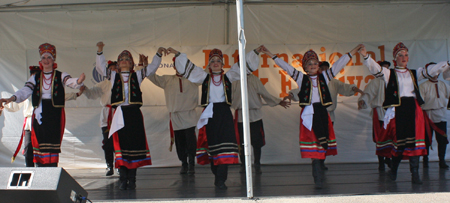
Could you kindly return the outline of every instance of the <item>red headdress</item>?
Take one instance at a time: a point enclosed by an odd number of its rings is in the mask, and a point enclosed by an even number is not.
[[[135,66],[133,58],[131,54],[128,50],[125,50],[121,52],[118,57],[117,61],[119,62],[121,57],[126,56],[130,58],[132,63],[132,67],[130,68],[134,69],[134,64]]]
[[[223,60],[223,55],[221,50],[219,49],[214,48],[216,49],[211,50],[209,54],[209,60],[210,62],[212,58],[216,56],[220,58],[220,60],[224,61]]]
[[[44,43],[39,46],[39,51],[41,59],[44,54],[50,54],[54,61],[56,60],[56,50],[55,46],[48,43]],[[53,63],[53,69],[55,69],[57,68],[57,64],[55,63]],[[40,61],[39,63],[40,65],[40,69],[44,69]]]
[[[312,50],[310,50],[304,53],[306,54],[303,55],[302,62],[302,66],[305,71],[305,68],[304,68],[310,60],[315,59],[318,61],[318,55]]]
[[[394,47],[393,52],[393,56],[394,60],[396,59],[397,55],[400,51],[404,50],[408,51],[408,48],[401,42],[400,42]]]

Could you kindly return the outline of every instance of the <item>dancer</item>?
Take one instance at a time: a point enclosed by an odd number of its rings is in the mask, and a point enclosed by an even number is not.
[[[48,43],[45,43],[39,46],[40,59],[40,72],[30,77],[23,88],[17,91],[13,96],[8,99],[4,98],[0,100],[0,108],[3,107],[3,103],[15,102],[20,103],[24,101],[32,95],[33,119],[31,130],[31,140],[33,148],[34,163],[39,167],[57,167],[59,160],[59,154],[61,151],[61,144],[64,133],[65,121],[65,113],[64,109],[65,99],[65,93],[64,86],[70,87],[78,90],[83,84],[85,77],[84,73],[78,78],[72,78],[69,74],[55,70],[58,66],[55,62],[56,58],[56,47]]]
[[[120,190],[136,189],[136,172],[138,167],[147,165],[151,165],[151,157],[147,142],[143,118],[140,108],[142,105],[142,94],[140,88],[143,79],[155,71],[160,64],[162,55],[166,50],[160,46],[151,64],[138,71],[134,71],[134,63],[133,58],[130,52],[125,50],[120,53],[117,60],[120,72],[115,71],[111,71],[111,75],[110,79],[111,85],[111,104],[115,111],[113,115],[109,136],[113,136],[113,141],[115,153],[115,167],[119,168],[120,178]],[[102,76],[107,76],[107,72],[103,50],[104,44],[99,41],[96,63],[96,69]]]
[[[102,148],[104,152],[105,162],[106,160],[107,169],[106,176],[110,176],[114,174],[114,148],[113,141],[112,137],[108,137],[111,122],[112,118],[111,93],[111,85],[110,78],[112,72],[117,72],[117,61],[110,61],[106,62],[106,61],[101,61],[100,66],[106,66],[106,79],[101,82],[94,85],[91,89],[86,86],[85,92],[85,96],[89,99],[94,99],[101,98],[100,103],[102,107],[102,110],[100,114],[100,126],[103,137],[102,144]],[[100,48],[101,42],[97,43],[98,48],[97,52],[102,52],[102,48]]]
[[[289,102],[280,99],[270,94],[266,89],[258,77],[249,72],[247,74],[247,88],[248,100],[249,116],[250,128],[251,144],[253,148],[255,173],[262,174],[260,161],[261,157],[261,149],[265,144],[265,135],[263,125],[261,109],[263,105],[261,96],[267,104],[272,107],[278,105],[280,105],[285,108],[289,108]],[[241,164],[239,173],[245,173],[245,167],[244,144],[243,133],[242,112],[241,89],[240,79],[232,83],[232,103],[231,107],[236,110],[235,113],[235,124],[237,123],[239,138],[238,144],[240,144],[240,149],[239,153]]]
[[[352,56],[360,49],[362,45],[358,45],[348,53],[343,55],[339,60],[334,63],[333,67],[326,71],[322,72],[319,69],[319,63],[317,54],[311,50],[307,51],[303,56],[302,63],[303,70],[308,74],[304,74],[273,54],[265,47],[261,50],[274,60],[276,64],[288,73],[288,75],[294,79],[298,85],[300,90],[299,95],[299,104],[302,108],[300,123],[300,150],[302,158],[312,158],[313,175],[316,189],[322,188],[322,169],[320,161],[327,156],[337,154],[337,149],[336,140],[332,123],[326,108],[333,103],[331,95],[328,86],[330,79],[340,71],[350,60]]]
[[[391,165],[391,156],[390,149],[386,150],[385,142],[378,142],[378,141],[382,135],[383,125],[383,121],[385,113],[383,106],[384,99],[385,93],[385,83],[383,79],[384,75],[380,72],[379,74],[373,74],[376,78],[371,80],[367,85],[364,90],[364,94],[358,99],[358,110],[367,108],[369,104],[371,108],[372,122],[372,132],[373,141],[376,145],[376,154],[378,158],[378,164],[379,162],[378,171],[385,171],[385,163],[390,169]],[[378,64],[384,68],[389,69],[390,63],[386,61],[380,62],[379,60]]]
[[[338,94],[340,94],[344,96],[353,96],[357,92],[364,94],[364,92],[358,88],[357,89],[357,85],[344,83],[327,74],[327,79],[328,77],[329,82],[327,85],[331,96],[332,104],[326,108],[328,112],[333,125],[334,125],[335,120],[335,116],[334,111],[336,110],[337,104],[337,98]],[[296,88],[298,89],[294,89],[289,92],[290,96],[286,97],[295,101],[299,101],[298,95],[300,90],[300,89]],[[325,61],[321,61],[323,62],[319,62],[319,68],[321,72],[325,72],[330,69],[330,64]],[[326,159],[321,159],[320,161],[322,170],[328,170],[328,166],[327,168],[324,163]]]
[[[396,180],[398,167],[403,157],[409,158],[413,184],[422,184],[419,174],[419,156],[427,155],[425,144],[425,130],[424,115],[420,106],[425,103],[424,102],[419,91],[418,81],[438,75],[449,68],[448,62],[441,62],[427,69],[421,68],[417,70],[408,69],[407,66],[409,59],[408,48],[401,42],[394,47],[393,51],[394,65],[395,69],[390,69],[383,68],[370,57],[363,45],[360,52],[364,59],[364,65],[367,66],[372,74],[384,74],[383,78],[386,84],[384,105],[382,107],[387,108],[384,119],[384,135],[379,138],[377,142],[385,142],[386,150],[390,149],[392,156],[392,165],[390,173],[390,179]]]
[[[18,153],[21,148],[22,143],[24,143],[24,148],[22,153],[25,157],[25,163],[26,167],[34,167],[35,165],[33,161],[33,151],[31,139],[31,127],[33,111],[33,107],[31,101],[27,99],[20,103],[11,102],[4,106],[4,109],[9,112],[16,112],[23,107],[24,124],[22,129],[21,138],[15,151],[12,158],[12,162],[14,162],[16,157]],[[80,86],[80,91],[77,93],[65,93],[65,101],[74,100],[82,94],[83,94],[84,88]],[[40,73],[40,66],[30,66],[30,77],[34,76],[36,73]]]
[[[234,64],[230,70],[224,73],[223,66],[224,65],[222,52],[218,49],[211,50],[209,54],[209,61],[206,71],[190,62],[185,54],[179,52],[172,48],[168,48],[168,53],[174,53],[176,58],[175,63],[176,69],[184,77],[194,83],[202,83],[202,90],[201,103],[205,108],[197,124],[199,132],[197,147],[197,162],[202,165],[210,163],[212,172],[215,176],[215,187],[226,191],[227,187],[225,184],[228,172],[228,164],[238,164],[238,148],[235,131],[233,125],[233,118],[229,107],[232,102],[231,94],[232,82],[240,79],[240,73],[238,64]],[[259,67],[259,54],[261,47],[247,53],[246,60],[249,65],[245,69],[251,73]]]
[[[447,133],[447,118],[446,120],[447,106],[448,99],[450,96],[450,86],[445,83],[445,82],[438,80],[439,75],[436,75],[419,85],[420,93],[425,103],[421,106],[427,115],[430,120],[430,135],[427,136],[426,143],[427,154],[423,156],[423,168],[429,168],[428,161],[429,150],[431,143],[432,134],[434,130],[434,132],[438,147],[439,167],[443,169],[448,169],[449,167],[445,161],[446,150],[448,142],[448,138],[443,135]],[[425,69],[429,69],[430,68],[437,63],[432,63],[426,64]],[[439,133],[433,129],[439,128],[444,134]]]
[[[177,153],[179,160],[183,163],[179,174],[195,174],[195,160],[197,141],[195,131],[195,127],[198,117],[195,109],[198,104],[198,87],[200,84],[191,82],[180,74],[175,67],[175,62],[174,67],[176,74],[159,76],[152,72],[148,78],[151,81],[157,86],[164,90],[166,105],[169,112],[170,122],[171,143],[170,150],[172,149],[173,139],[174,138]],[[141,58],[146,56],[141,55]]]

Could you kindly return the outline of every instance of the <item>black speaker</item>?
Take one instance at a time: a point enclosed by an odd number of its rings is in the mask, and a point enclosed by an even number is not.
[[[40,168],[24,167],[0,167],[0,202],[16,203],[31,202],[64,202],[72,203],[75,202],[87,202],[83,197],[87,198],[88,193],[61,167],[44,167]]]

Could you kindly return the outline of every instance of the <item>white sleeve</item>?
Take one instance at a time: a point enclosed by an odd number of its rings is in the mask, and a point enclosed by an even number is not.
[[[364,58],[363,64],[369,69],[369,70],[372,74],[376,76],[382,74],[385,76],[383,78],[386,83],[387,84],[389,80],[390,72],[390,70],[385,68],[383,68],[375,61],[371,58],[369,54]]]
[[[252,50],[246,54],[246,72],[249,73],[250,73],[258,69],[259,65],[259,57],[254,50]],[[239,62],[234,64],[233,65],[230,70],[226,73],[227,76],[230,81],[231,82],[235,81],[240,80],[240,73]]]
[[[99,74],[103,76],[107,76],[107,62],[103,54],[103,52],[99,53],[97,53],[96,60],[96,69]]]
[[[85,84],[82,84],[84,83],[78,84],[78,78],[72,78],[68,73],[64,72],[63,72],[61,77],[63,78],[62,80],[64,85],[73,89],[78,89]]]
[[[15,101],[13,102],[20,103],[22,102],[32,95],[34,88],[35,84],[36,84],[34,75],[33,77],[32,75],[27,82],[26,81],[25,86],[16,92],[15,92],[13,96],[15,97]]]
[[[418,81],[431,78],[444,72],[443,77],[444,75],[444,79],[449,76],[446,75],[449,69],[450,65],[448,62],[449,61],[443,61],[436,64],[430,65],[426,68],[421,68],[423,67],[418,68],[417,73],[417,75]]]
[[[326,71],[326,73],[328,76],[328,78],[334,78],[346,65],[351,59],[350,54],[348,53],[342,56],[333,64],[331,68]]]
[[[157,70],[161,63],[162,59],[161,55],[158,52],[153,58],[151,63],[147,65],[148,66],[142,69],[137,71],[136,73],[139,77],[140,75],[140,82],[142,82],[145,77],[147,77],[152,74],[155,74]]]
[[[183,77],[187,79],[193,83],[202,83],[208,74],[208,73],[205,72],[203,68],[197,66],[190,61],[184,53],[182,53],[178,56],[176,56],[175,62],[175,66],[177,70],[182,76]]]
[[[297,89],[293,89],[289,91],[289,95],[292,95],[293,96],[292,100],[295,101],[299,101],[299,97],[298,95],[300,91],[300,90],[298,87]]]
[[[302,83],[303,77],[304,74],[300,71],[299,71],[283,60],[277,57],[274,60],[277,65],[279,66],[288,73],[289,76],[296,81],[300,89]]]

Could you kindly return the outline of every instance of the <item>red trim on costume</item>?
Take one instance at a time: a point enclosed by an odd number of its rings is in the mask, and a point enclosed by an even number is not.
[[[197,155],[197,163],[201,165],[205,165],[210,163],[208,151],[206,150],[210,149],[208,147],[206,132],[206,128],[204,125],[199,131],[198,135],[197,144],[196,157]]]
[[[332,122],[328,114],[328,126],[329,136],[328,149],[325,149],[318,144],[319,142],[316,137],[313,131],[308,130],[302,123],[301,115],[303,112],[303,108],[300,114],[300,132],[299,136],[300,144],[300,152],[302,158],[323,159],[327,156],[333,155],[337,155],[337,148],[336,139]]]
[[[236,108],[234,118],[234,125],[236,137],[236,140],[240,151],[241,144],[239,131],[238,126],[238,111]]]
[[[169,151],[172,151],[173,146],[174,142],[174,132],[171,119],[171,113],[169,113],[169,122],[170,138],[170,142]]]
[[[381,128],[378,115],[377,110],[376,108],[373,108],[373,116],[372,120],[373,120],[372,124],[373,124],[374,133],[373,142],[377,143],[378,138],[381,136],[382,132],[382,128]]]
[[[146,158],[141,160],[132,160],[128,161],[124,160],[121,151],[119,140],[118,131],[117,131],[111,136],[113,137],[113,141],[115,157],[115,168],[119,168],[123,166],[129,169],[134,169],[139,167],[148,165],[152,165],[151,157],[149,148],[148,147],[148,143],[146,140],[146,150],[148,150],[148,153],[146,154]],[[141,111],[142,120],[143,120],[143,116]],[[145,131],[145,127],[144,130],[144,134],[146,134]]]
[[[25,128],[27,120],[27,117],[25,117],[22,130],[21,138],[11,159],[11,163],[13,163],[14,162],[17,155],[20,150],[20,149],[22,145],[23,139],[25,135]]]
[[[397,143],[396,132],[396,126],[395,124],[396,118],[391,119],[388,124],[386,129],[383,134],[386,140],[392,139],[392,143],[390,148],[387,144],[383,153],[390,152],[390,156],[385,157],[397,156],[403,155],[403,159],[407,159],[411,156],[422,156],[427,155],[425,140],[425,121],[424,114],[416,99],[415,102],[416,108],[415,113],[415,147],[411,148],[411,147],[406,148],[402,151],[397,151],[394,143]],[[377,149],[377,155],[383,156],[382,153],[381,155]]]
[[[429,142],[431,147],[432,141],[432,133],[431,129],[432,129],[437,133],[445,137],[447,137],[446,133],[442,130],[437,127],[434,122],[430,119],[424,109],[423,112],[425,123],[425,129],[428,136]]]

